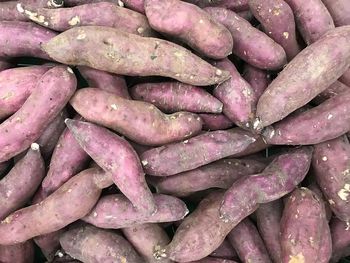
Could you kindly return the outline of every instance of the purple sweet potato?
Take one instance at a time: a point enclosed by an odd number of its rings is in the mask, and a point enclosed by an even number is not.
[[[145,9],[148,20],[152,28],[159,32],[175,37],[186,43],[195,50],[210,58],[217,59],[223,59],[232,53],[233,45],[233,40],[229,30],[226,27],[215,20],[206,12],[198,6],[178,0],[170,0],[166,1],[158,0],[145,0]]]
[[[49,40],[58,34],[33,23],[29,22],[7,21],[0,21],[0,58],[7,58],[25,56],[39,57],[40,58],[49,59],[49,56],[45,52],[41,50],[41,44],[48,42]]]
[[[349,87],[341,82],[340,81],[336,81],[331,85],[324,91],[318,95],[312,101],[318,105],[330,98],[335,96],[345,91],[350,90],[350,87]]]
[[[16,68],[5,70],[0,72],[0,121],[16,112],[24,103],[31,93],[35,88],[39,79],[50,68],[46,66],[30,66],[28,67],[24,67]]]
[[[252,213],[259,207],[259,204],[268,203],[280,198],[292,191],[305,177],[310,167],[312,155],[313,147],[303,147],[301,148],[295,149],[278,156],[266,167],[262,173],[243,177],[237,180],[226,192],[220,208],[220,213],[222,220],[231,222],[235,225]]]
[[[150,103],[128,100],[99,89],[88,88],[78,90],[71,100],[70,103],[77,112],[88,121],[96,123],[105,126],[118,132],[130,139],[140,144],[147,145],[160,145],[188,138],[200,132],[202,126],[202,122],[198,115],[186,112],[180,112],[169,115],[164,114]]]
[[[209,255],[216,258],[229,259],[236,259],[238,258],[237,254],[235,250],[230,243],[227,238],[226,238],[216,250]]]
[[[27,241],[27,242],[19,244],[8,246],[1,246],[0,244],[0,262],[3,263],[33,263],[34,261],[34,246],[32,241]]]
[[[262,32],[255,28],[247,21],[233,12],[224,8],[214,7],[204,8],[211,16],[230,30],[235,45],[233,51],[234,54],[253,66],[263,69],[275,70],[281,68],[287,61],[285,52],[282,47]]]
[[[189,84],[201,86],[211,85],[220,83],[229,78],[229,73],[216,68],[192,53],[188,50],[176,44],[161,39],[153,38],[146,38],[118,30],[118,29],[100,26],[85,26],[70,29],[53,38],[48,42],[41,45],[42,48],[50,57],[59,62],[72,65],[89,66],[93,68],[117,74],[135,76],[159,76],[170,77],[182,82]]]
[[[81,74],[88,83],[90,87],[100,88],[101,89],[112,93],[123,98],[130,99],[130,97],[124,77],[106,72],[83,66],[78,67],[78,69]]]
[[[322,1],[327,8],[333,19],[335,26],[339,26],[350,25],[350,6],[348,0],[322,0]]]
[[[223,104],[209,93],[201,88],[179,82],[161,82],[159,83],[147,83],[139,84],[131,88],[130,93],[133,99],[151,103],[164,112],[169,112],[171,113],[179,111],[218,113],[222,113]]]
[[[245,64],[244,68],[243,77],[250,85],[253,92],[255,104],[256,105],[260,97],[266,89],[268,86],[270,82],[270,76],[267,71],[260,69],[259,69],[248,64]]]
[[[331,261],[329,262],[335,263],[339,262],[340,257],[345,257],[350,255],[350,231],[349,224],[335,217],[333,217],[330,223],[331,234],[332,238],[332,249],[333,249]]]
[[[45,160],[47,160],[50,158],[55,147],[56,146],[60,136],[66,127],[64,121],[68,116],[68,112],[64,109],[62,112],[57,115],[55,119],[51,122],[50,123],[42,133],[40,137],[37,140],[37,142],[40,146],[40,150],[42,155]]]
[[[185,196],[195,192],[212,188],[220,188],[227,189],[238,179],[244,176],[259,173],[266,167],[263,163],[257,161],[251,160],[228,159],[224,159],[198,168],[193,170],[166,177],[154,178],[154,182],[152,182],[158,192],[161,193],[170,194],[176,196]]]
[[[171,144],[151,149],[145,152],[140,156],[146,173],[150,175],[159,176],[165,176],[172,175],[191,170],[212,162],[216,161],[234,154],[241,152],[247,148],[247,146],[256,140],[252,137],[233,130],[226,130],[224,131],[214,131],[204,133],[185,141]]]
[[[170,239],[164,229],[157,224],[153,224],[147,223],[148,224],[143,224],[132,227],[127,228],[123,228],[122,231],[124,235],[142,257],[149,263],[169,263],[174,262],[168,259],[163,259],[159,260],[155,259],[153,255],[154,251],[158,249],[159,247],[163,247],[170,243]]]
[[[233,229],[228,235],[228,239],[236,251],[240,259],[244,262],[265,263],[270,263],[272,262],[269,256],[268,252],[262,239],[258,231],[255,226],[249,218],[247,218],[242,221],[235,227]]]
[[[281,234],[280,238],[282,250],[282,262],[285,263],[295,262],[322,263],[328,263],[331,256],[331,248],[332,244],[330,231],[326,217],[325,209],[322,201],[310,190],[306,188],[299,188],[292,192],[287,201],[284,209],[281,221]],[[322,253],[327,249],[328,253]]]
[[[23,151],[31,145],[35,140],[39,138],[42,132],[64,107],[76,89],[76,79],[71,69],[64,66],[56,66],[45,73],[40,79],[34,90],[20,109],[14,114],[0,125],[0,162],[8,160],[17,154]]]
[[[0,71],[2,71],[8,69],[12,67],[12,64],[4,60],[0,60]]]
[[[313,169],[316,180],[321,189],[333,212],[338,218],[344,221],[350,221],[350,208],[348,203],[350,199],[350,144],[346,135],[341,136],[341,137],[315,145],[312,166],[313,164]]]
[[[86,222],[102,228],[111,228],[116,229],[135,226],[139,224],[150,223],[171,222],[183,219],[188,213],[185,203],[176,197],[166,195],[158,194],[153,195],[157,209],[155,213],[150,215],[136,209],[130,201],[126,197],[121,194],[102,196],[96,205],[83,219]]]
[[[320,93],[325,90],[333,83],[349,68],[350,62],[350,45],[348,45],[350,38],[350,26],[336,28],[325,35],[320,40],[309,46],[299,53],[283,70],[268,87],[264,93],[260,98],[257,107],[257,120],[254,124],[257,129],[267,126],[282,119],[297,109],[306,104]]]
[[[90,211],[97,201],[101,193],[101,189],[109,186],[112,182],[108,175],[104,173],[101,169],[92,168],[82,172],[72,178],[56,191],[40,203],[23,208],[11,214],[0,222],[0,233],[1,237],[0,242],[1,245],[10,245],[23,242],[36,236],[54,232],[83,217]]]
[[[327,100],[318,106],[306,111],[295,114],[270,127],[266,128],[263,134],[266,142],[270,144],[279,144],[302,145],[315,144],[336,138],[344,134],[350,130],[350,117],[348,113],[350,110],[350,90],[342,93]]]
[[[277,200],[272,202],[260,205],[256,212],[257,220],[257,226],[261,236],[264,242],[268,252],[271,258],[274,263],[278,263],[282,262],[281,251],[281,245],[279,240],[280,234],[280,221],[282,216],[283,206],[282,200]]]
[[[131,202],[136,208],[146,214],[151,214],[155,212],[156,208],[152,194],[147,185],[141,163],[137,154],[129,143],[123,138],[105,128],[86,122],[67,119],[66,122],[67,126],[79,144],[101,168],[111,175],[113,182],[117,185],[119,189]]]
[[[256,19],[260,22],[265,33],[267,34],[274,40],[283,47],[287,55],[288,60],[292,60],[300,51],[299,45],[297,41],[295,24],[293,11],[290,7],[285,1],[281,0],[249,0],[250,9]]]
[[[226,223],[221,220],[219,214],[219,209],[224,192],[218,191],[210,194],[202,200],[194,211],[190,215],[186,217],[177,229],[173,238],[170,244],[164,247],[159,248],[155,255],[156,258],[167,258],[179,262],[186,262],[199,260],[211,254],[214,250],[218,248],[225,238],[227,234],[231,231],[234,226],[232,223]]]
[[[40,184],[45,175],[45,165],[40,153],[39,145],[35,143],[31,144],[31,148],[23,158],[19,160],[11,170],[0,182],[0,220],[4,219],[8,215],[18,209],[23,207],[29,200],[33,195]]]
[[[120,235],[118,233],[107,230],[99,229],[89,225],[85,225],[71,229],[61,236],[60,241],[62,247],[70,256],[83,262],[116,262],[125,263],[129,262],[136,263],[142,263],[144,262],[137,253],[129,242]]]
[[[230,128],[233,126],[233,122],[229,119],[223,114],[213,114],[201,113],[199,115],[203,122],[203,130],[215,131],[216,130],[222,130]]]
[[[326,7],[322,2],[322,0],[310,0],[306,1],[302,0],[284,0],[290,6],[293,11],[298,29],[306,43],[309,45],[317,40],[328,31],[334,28],[334,23],[332,18],[329,12]]]
[[[98,3],[93,3],[81,5],[70,8],[58,8],[54,9],[44,8],[34,8],[29,6],[18,4],[17,9],[32,21],[37,23],[43,26],[59,32],[65,31],[73,27],[82,26],[102,26],[113,27],[123,31],[142,36],[154,36],[155,34],[148,23],[147,18],[143,15],[137,12],[121,7],[116,4],[105,2],[100,2]]]
[[[247,129],[249,129],[250,124],[255,116],[255,101],[253,91],[249,83],[243,79],[243,78],[237,70],[233,63],[230,60],[227,59],[214,63],[215,66],[224,70],[227,70],[231,75],[230,79],[222,83],[215,88],[213,92],[214,96],[218,98],[223,104],[223,113],[232,121],[237,125]]]

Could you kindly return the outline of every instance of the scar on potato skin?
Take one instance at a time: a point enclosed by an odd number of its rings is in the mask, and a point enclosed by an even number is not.
[[[290,261],[289,259],[288,263],[305,263],[305,259],[303,254],[301,253],[298,254],[294,256],[290,256]]]

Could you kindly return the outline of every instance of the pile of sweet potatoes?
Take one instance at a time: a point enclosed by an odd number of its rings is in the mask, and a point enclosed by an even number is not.
[[[91,263],[310,263],[345,263],[350,253],[350,0],[40,0],[0,0],[0,263],[82,262]]]

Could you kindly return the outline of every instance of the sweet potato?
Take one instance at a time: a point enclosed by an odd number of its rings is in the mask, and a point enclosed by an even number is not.
[[[260,236],[258,231],[253,223],[247,218],[242,221],[235,227],[233,229],[228,235],[228,239],[236,251],[240,259],[244,262],[268,263],[272,262],[269,256],[268,252],[262,239]]]
[[[87,120],[105,126],[118,132],[130,139],[142,145],[160,145],[188,138],[200,132],[202,124],[202,122],[198,115],[192,113],[180,112],[169,115],[164,114],[154,106],[149,103],[124,99],[103,90],[90,88],[87,88],[77,91],[71,100],[70,103],[79,114]]]
[[[85,225],[72,229],[66,232],[61,236],[60,241],[63,249],[71,256],[83,262],[118,262],[122,263],[127,262],[140,263],[144,262],[131,245],[131,244],[120,235],[112,231],[104,230],[88,225]]]
[[[326,7],[321,0],[311,0],[307,1],[301,0],[284,0],[290,6],[293,11],[298,29],[306,43],[309,45],[317,40],[328,31],[334,28],[334,23],[332,18]]]
[[[256,105],[260,97],[266,89],[268,86],[270,82],[270,76],[267,71],[256,68],[248,64],[245,64],[244,67],[243,77],[250,85],[253,92],[255,105]]]
[[[215,258],[230,259],[237,259],[238,257],[237,253],[229,242],[227,238],[226,238],[217,249],[209,255]]]
[[[79,144],[91,157],[99,166],[112,176],[113,182],[117,185],[119,189],[131,202],[136,208],[146,214],[151,214],[155,212],[156,208],[152,194],[147,185],[141,163],[139,157],[132,147],[126,140],[111,132],[108,129],[86,122],[68,119],[65,121],[67,126]]]
[[[207,132],[182,142],[167,145],[151,149],[145,152],[140,156],[146,173],[150,175],[159,176],[165,176],[172,175],[197,168],[204,165],[243,151],[247,146],[255,141],[253,137],[237,132],[234,130],[226,130],[224,131],[217,131]]]
[[[51,262],[55,256],[56,252],[61,248],[59,241],[60,236],[65,232],[65,229],[60,229],[60,230],[50,233],[38,236],[33,239],[35,243],[40,249],[43,254],[48,261]]]
[[[330,221],[333,215],[333,213],[330,207],[329,201],[325,199],[325,197],[320,188],[316,182],[317,181],[313,181],[312,183],[307,186],[307,188],[315,193],[323,202],[325,207],[326,213],[326,217],[328,222]],[[312,177],[314,180],[313,172],[312,174],[311,172]],[[310,179],[310,176],[309,177]]]
[[[315,177],[318,184],[326,199],[330,205],[330,207],[336,216],[343,221],[350,221],[350,209],[348,202],[350,191],[350,144],[346,135],[341,136],[341,137],[315,145],[315,149],[312,163]]]
[[[312,147],[302,147],[279,155],[266,167],[262,173],[243,177],[237,180],[226,192],[220,208],[220,213],[222,220],[232,222],[235,226],[242,220],[256,210],[260,204],[271,202],[280,198],[292,191],[305,177],[309,169],[312,156]]]
[[[8,215],[18,209],[23,207],[33,195],[44,177],[45,173],[45,165],[40,153],[39,145],[35,143],[31,144],[31,148],[23,158],[18,162],[15,165],[11,170],[0,182],[0,220],[4,219]]]
[[[294,16],[293,12],[289,5],[283,0],[270,0],[266,1],[260,0],[249,0],[249,6],[251,11],[256,19],[260,22],[265,33],[267,34],[274,40],[283,47],[287,55],[288,60],[292,60],[300,51],[300,48],[296,36],[296,32]]]
[[[73,27],[82,26],[100,26],[113,27],[123,31],[142,36],[154,36],[155,34],[148,23],[147,18],[143,15],[131,10],[121,7],[116,4],[105,2],[101,2],[99,3],[93,3],[81,5],[70,8],[59,8],[55,9],[43,8],[35,8],[25,5],[18,4],[17,7],[18,11],[26,16],[30,20],[43,26],[59,32],[65,31]]]
[[[215,66],[224,70],[227,70],[231,75],[230,79],[222,83],[215,88],[213,92],[214,96],[218,98],[223,104],[223,113],[232,121],[237,125],[242,127],[248,129],[251,123],[255,116],[255,109],[254,96],[253,91],[249,83],[243,79],[232,62],[227,59],[214,63]]]
[[[156,260],[153,255],[154,252],[158,247],[167,245],[170,241],[170,239],[165,231],[159,225],[155,224],[151,224],[143,224],[132,227],[127,228],[123,228],[122,231],[124,235],[142,257],[145,259],[147,263],[169,263],[174,262],[168,259]]]
[[[331,259],[330,263],[337,263],[341,257],[345,257],[350,255],[350,231],[349,224],[335,217],[333,217],[330,223],[331,234],[332,238],[332,248],[333,250]]]
[[[12,67],[12,64],[4,60],[0,60],[0,71],[2,71],[8,69]]]
[[[283,204],[281,200],[277,200],[272,202],[260,205],[256,212],[257,220],[257,226],[268,252],[271,258],[274,263],[278,263],[282,262],[281,251],[281,245],[279,240],[280,232],[280,222],[282,215],[283,208]]]
[[[56,66],[45,73],[40,79],[34,90],[20,109],[14,114],[0,125],[0,162],[8,160],[17,154],[23,151],[31,145],[35,140],[39,138],[42,132],[64,107],[76,89],[76,79],[71,69],[64,66]]]
[[[56,191],[40,203],[23,208],[11,214],[0,222],[0,233],[1,237],[0,242],[1,245],[10,245],[23,242],[36,236],[54,232],[83,217],[90,211],[97,201],[101,193],[101,189],[109,186],[112,182],[108,176],[101,170],[96,168],[91,168],[80,173],[72,178]]]
[[[130,92],[133,99],[144,101],[151,103],[164,112],[169,112],[171,113],[179,111],[199,112],[218,113],[222,113],[223,104],[209,93],[201,88],[177,82],[162,82],[160,83],[147,83],[139,84],[131,88]]]
[[[126,197],[121,194],[102,196],[96,205],[83,219],[86,222],[102,228],[111,228],[116,229],[135,226],[140,224],[149,223],[171,222],[183,219],[188,213],[185,203],[178,198],[166,195],[158,194],[153,195],[157,207],[157,211],[152,214],[146,214],[140,210],[136,210],[130,201]]]
[[[219,130],[223,130],[229,128],[233,126],[233,122],[224,115],[222,114],[213,114],[201,113],[199,115],[203,122],[203,130],[213,130],[211,131]]]
[[[320,93],[325,90],[334,82],[349,68],[350,62],[350,45],[346,44],[350,42],[350,26],[347,26],[334,29],[325,35],[318,41],[306,48],[297,55],[272,82],[260,98],[257,107],[257,116],[258,120],[254,123],[257,128],[265,127],[284,118],[292,112],[306,104]],[[332,52],[328,51],[332,46]]]
[[[215,20],[206,12],[195,5],[178,0],[170,0],[166,1],[158,0],[145,0],[145,9],[146,15],[151,27],[157,31],[177,38],[184,42],[197,51],[205,56],[215,59],[223,59],[232,53],[233,45],[233,40],[229,30],[224,26]]]
[[[335,96],[345,91],[350,90],[350,87],[349,87],[341,82],[340,81],[336,81],[331,85],[324,91],[315,97],[312,102],[316,103],[318,105],[330,98]]]
[[[282,47],[262,32],[252,26],[249,22],[242,18],[232,11],[218,7],[209,7],[204,9],[215,19],[226,26],[231,33],[235,44],[233,51],[234,54],[253,66],[263,69],[275,70],[281,68],[286,62],[286,54]]]
[[[106,72],[83,66],[78,67],[78,69],[81,74],[87,82],[90,87],[93,87],[102,89],[112,93],[118,96],[128,99],[130,99],[130,97],[124,77]]]
[[[227,189],[238,179],[244,176],[252,174],[256,174],[260,172],[265,168],[264,164],[257,161],[251,160],[228,159],[224,159],[198,168],[193,170],[177,174],[176,175],[159,178],[155,178],[153,183],[158,193],[170,194],[176,196],[185,196],[195,192],[211,188],[220,188]]]
[[[28,67],[24,67],[16,68],[5,70],[0,72],[0,120],[1,120],[11,115],[20,109],[20,108],[31,93],[35,88],[39,79],[50,68],[46,66],[30,66]]]
[[[350,130],[350,122],[348,113],[350,110],[350,90],[333,97],[324,102],[318,106],[306,111],[293,115],[270,127],[266,128],[263,134],[266,142],[270,144],[288,144],[292,145],[315,144],[327,141],[338,137]]]
[[[339,26],[350,25],[350,6],[348,1],[346,0],[322,0],[322,1],[327,8],[333,19],[335,26]]]
[[[49,56],[45,52],[41,50],[40,45],[48,41],[52,38],[58,34],[50,30],[34,24],[30,22],[6,21],[0,21],[0,58],[7,58],[25,56],[29,56],[41,58],[45,59],[49,59]]]
[[[34,261],[34,246],[32,241],[27,241],[27,242],[19,244],[8,246],[0,246],[0,262],[5,263],[33,263]]]
[[[332,244],[330,232],[323,203],[312,191],[306,188],[299,188],[292,192],[287,201],[284,209],[281,221],[281,236],[280,238],[282,250],[282,263],[297,262],[303,262],[314,263],[329,262],[331,255],[331,248]],[[319,252],[327,247],[329,253],[325,254]]]
[[[159,76],[170,77],[185,83],[194,85],[203,86],[220,83],[229,78],[229,73],[216,68],[198,57],[186,49],[180,46],[167,41],[155,38],[146,38],[125,32],[112,28],[100,26],[87,26],[70,29],[53,38],[48,42],[41,45],[42,48],[50,57],[59,62],[72,65],[89,66],[96,69],[118,74],[134,76]]]
[[[185,262],[199,260],[211,254],[214,250],[218,248],[225,238],[227,234],[231,231],[234,226],[232,223],[226,223],[221,220],[219,216],[219,208],[224,192],[218,191],[210,194],[202,200],[194,211],[190,215],[186,217],[177,229],[173,238],[170,244],[164,247],[160,247],[158,251],[156,251],[155,256],[157,258],[168,258],[175,261],[181,262]]]

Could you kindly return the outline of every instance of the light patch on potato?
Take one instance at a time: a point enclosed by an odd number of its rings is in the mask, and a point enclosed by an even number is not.
[[[144,166],[148,165],[148,161],[147,160],[143,160],[141,161],[143,166]]]
[[[322,161],[327,161],[329,159],[325,156],[323,156],[322,159]]]
[[[86,38],[86,34],[84,33],[82,33],[77,36],[77,40],[82,40]]]
[[[124,7],[124,3],[120,0],[118,0],[118,6],[123,7]]]
[[[15,95],[13,91],[10,91],[8,92],[2,97],[0,99],[4,100],[8,100],[10,98]]]
[[[113,110],[117,110],[117,105],[115,104],[111,104],[111,107]]]
[[[17,10],[21,9],[22,8],[22,10],[24,10],[24,14],[31,20],[37,23],[46,25],[47,27],[48,23],[47,21],[45,21],[45,17],[42,15],[38,15],[38,13],[34,12],[29,11],[31,10],[26,10],[21,7],[23,6],[20,6],[20,4],[17,5]]]
[[[68,21],[68,24],[72,26],[75,26],[79,24],[80,22],[80,18],[78,16],[74,16],[73,18]]]
[[[71,74],[73,74],[74,73],[72,69],[69,67],[67,67],[67,71]]]
[[[347,201],[347,199],[350,193],[350,184],[345,184],[344,187],[345,188],[342,188],[339,192],[338,190],[338,195],[343,201]]]
[[[283,32],[283,35],[285,39],[288,39],[289,35],[289,33],[287,32]]]
[[[288,263],[305,263],[305,259],[303,254],[301,253],[298,254],[294,256],[290,256],[290,261],[289,259]]]

